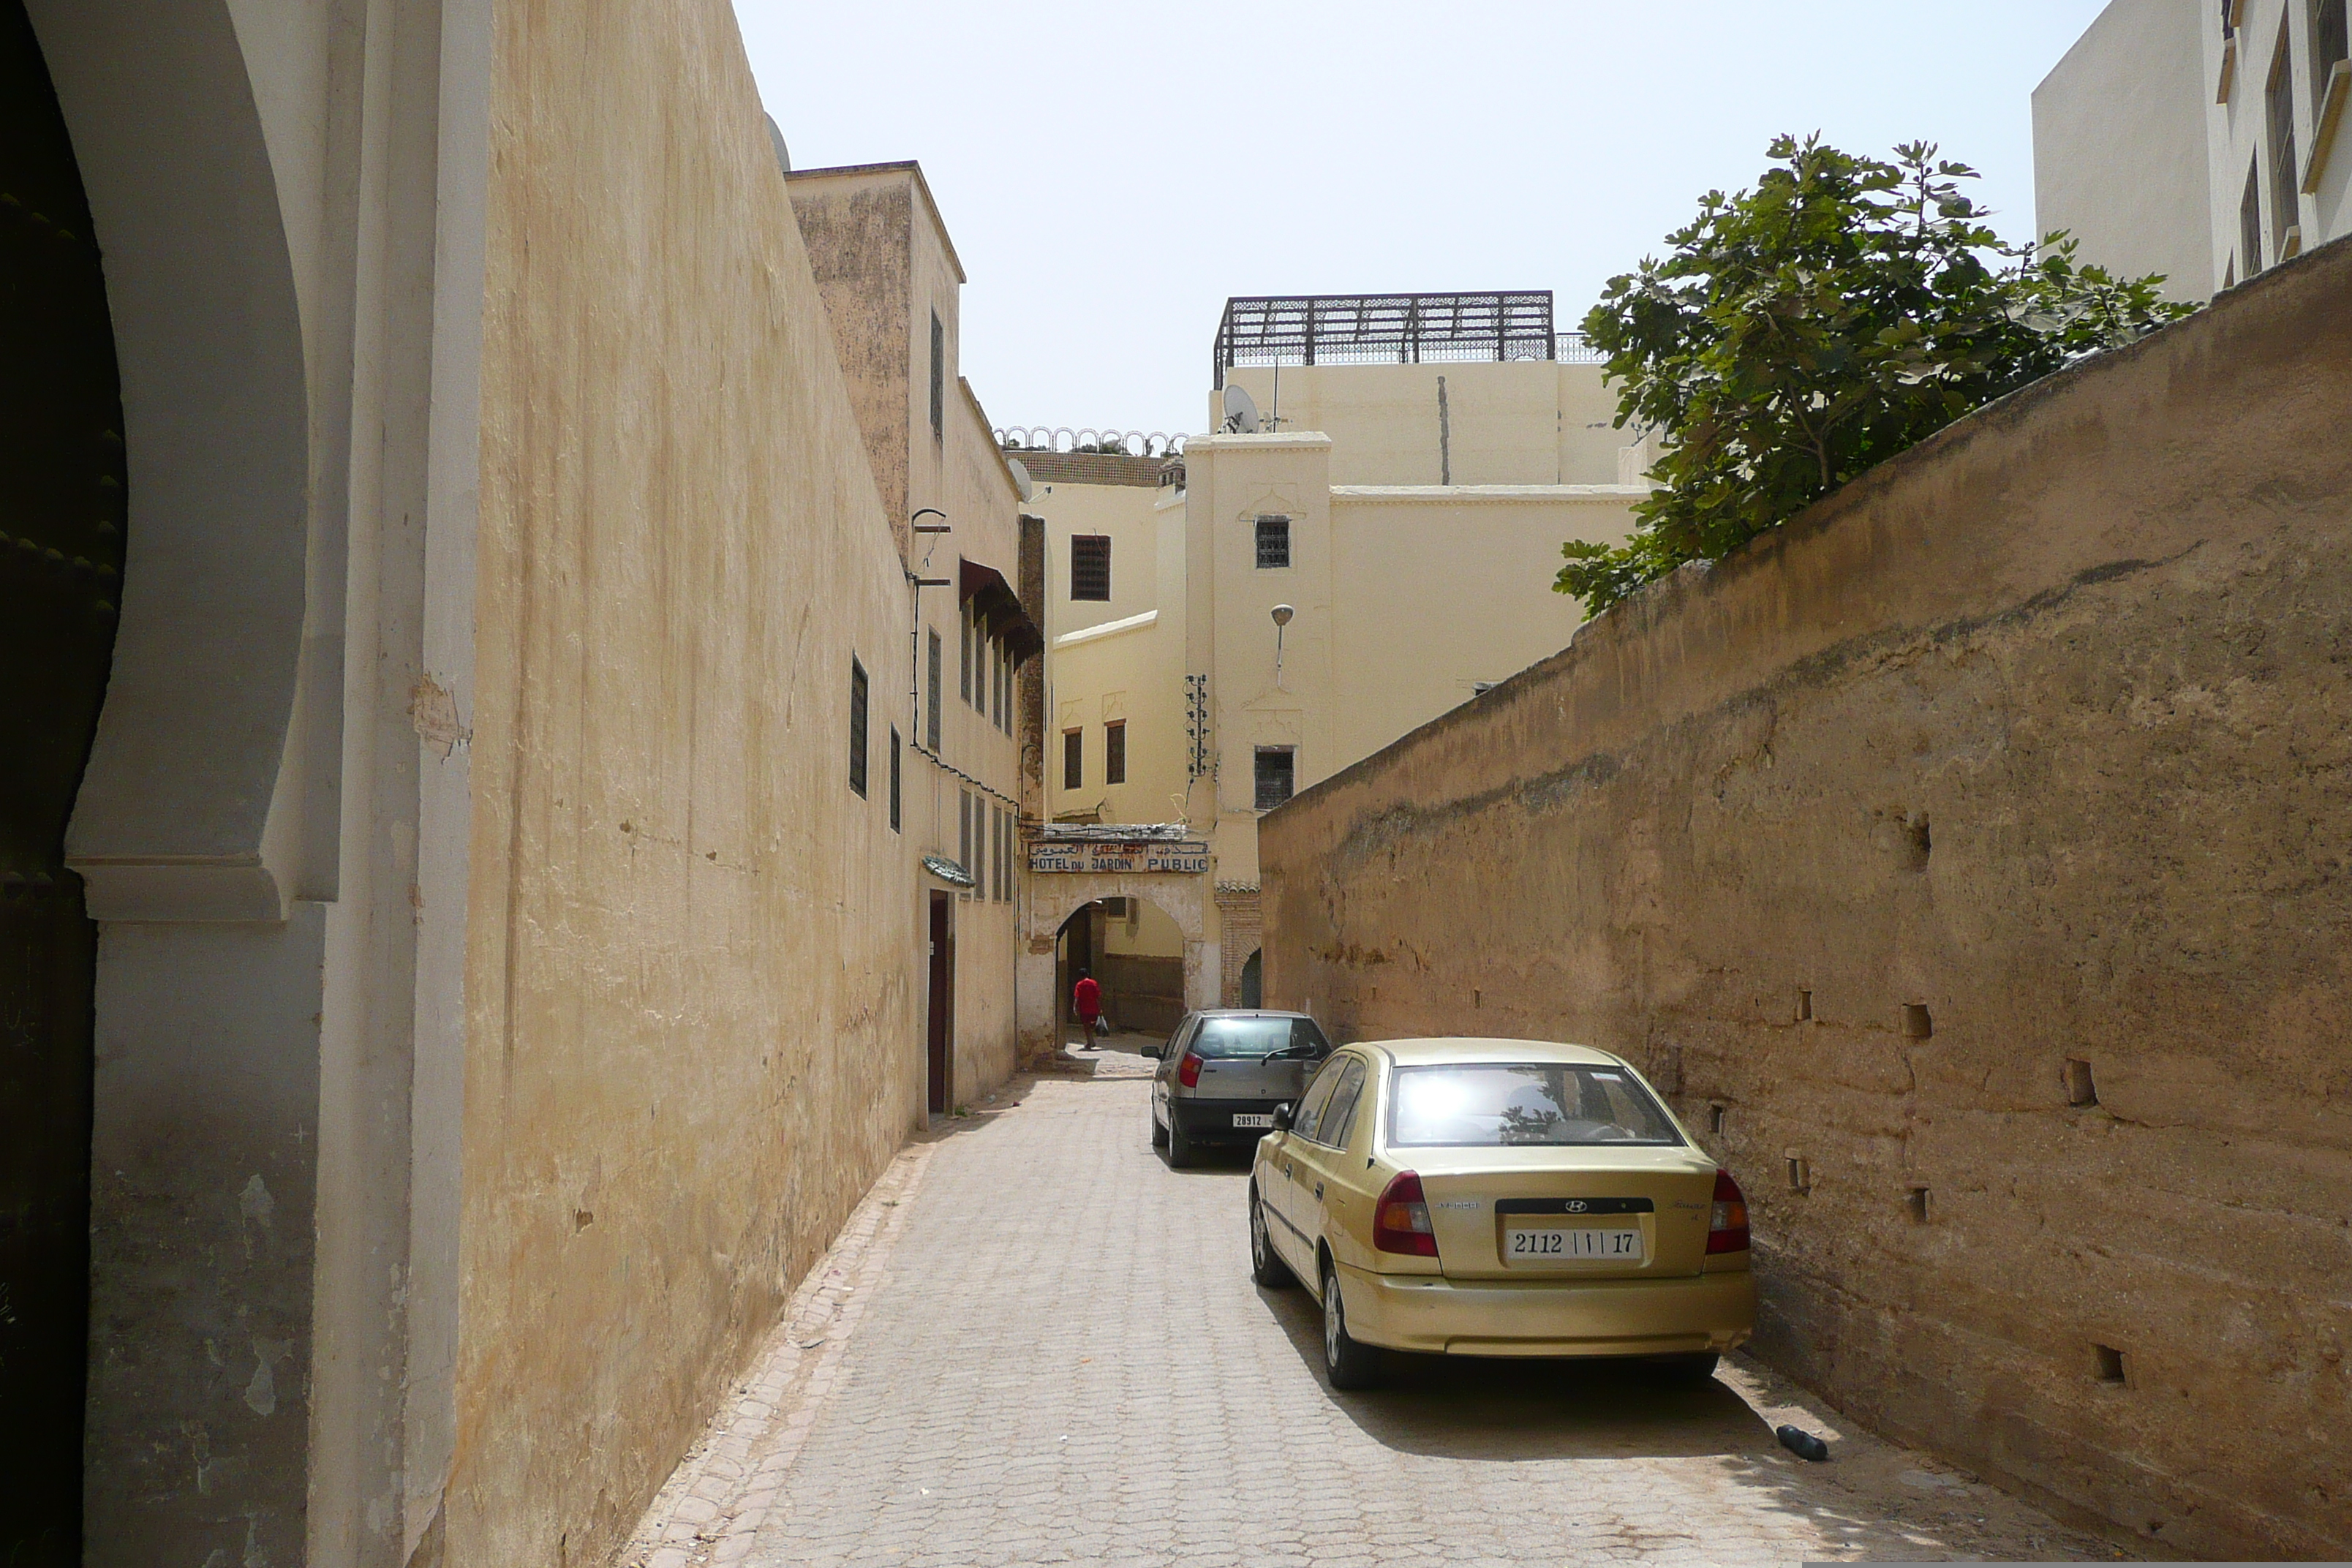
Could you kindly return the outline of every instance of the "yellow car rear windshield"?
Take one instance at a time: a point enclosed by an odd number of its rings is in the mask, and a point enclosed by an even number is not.
[[[1648,1145],[1680,1146],[1684,1142],[1660,1106],[1629,1073],[1616,1068],[1537,1063],[1506,1065],[1473,1064],[1398,1068],[1391,1098],[1390,1143],[1402,1146]]]

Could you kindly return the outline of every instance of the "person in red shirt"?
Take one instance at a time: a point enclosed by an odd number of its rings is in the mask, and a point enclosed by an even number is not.
[[[1082,969],[1073,989],[1073,1005],[1082,1026],[1086,1048],[1094,1048],[1101,1008],[1100,987],[1088,972]]]

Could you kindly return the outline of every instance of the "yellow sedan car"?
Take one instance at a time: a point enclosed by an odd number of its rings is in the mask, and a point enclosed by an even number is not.
[[[1583,1047],[1507,1039],[1441,1038],[1357,1043],[1328,1056],[1296,1105],[1283,1107],[1256,1149],[1248,1198],[1254,1277],[1268,1288],[1303,1281],[1322,1304],[1327,1371],[1335,1388],[1362,1388],[1378,1381],[1381,1349],[1469,1355],[1651,1358],[1669,1378],[1696,1383],[1712,1377],[1719,1355],[1748,1339],[1755,1312],[1747,1209],[1737,1182],[1691,1139],[1634,1068],[1614,1055]]]

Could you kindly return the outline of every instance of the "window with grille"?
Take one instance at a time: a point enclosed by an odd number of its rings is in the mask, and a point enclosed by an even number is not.
[[[1076,790],[1082,787],[1083,770],[1082,765],[1083,748],[1081,730],[1070,730],[1064,732],[1063,787],[1066,790]]]
[[[1126,724],[1123,721],[1106,724],[1106,750],[1104,777],[1106,784],[1119,784],[1126,782],[1127,767]]]
[[[2250,279],[2263,269],[2263,241],[2258,171],[2256,166],[2250,165],[2242,197],[2240,215],[2240,255],[2243,279]]]
[[[1071,538],[1070,596],[1073,601],[1108,602],[1111,596],[1111,539],[1108,536],[1076,535]]]
[[[1281,805],[1293,795],[1295,782],[1295,749],[1287,747],[1258,747],[1255,752],[1255,805],[1258,810],[1269,810]]]
[[[936,755],[941,747],[942,710],[943,643],[939,632],[932,628],[928,635],[928,654],[925,726],[928,748]]]
[[[862,664],[853,657],[851,676],[849,783],[853,791],[862,798],[867,794],[868,679]]]
[[[893,725],[889,731],[888,766],[888,799],[890,829],[895,833],[902,831],[902,811],[900,734]]]
[[[943,439],[944,421],[945,349],[943,325],[937,311],[933,310],[930,315],[929,416],[935,440]]]
[[[959,846],[958,863],[969,872],[973,863],[971,838],[971,812],[972,799],[968,792],[959,792]]]
[[[1279,515],[1259,515],[1255,520],[1255,564],[1258,569],[1288,569],[1291,565],[1290,518]]]
[[[2276,260],[2286,256],[2288,232],[2299,220],[2299,166],[2296,154],[2293,98],[2291,36],[2283,26],[2265,90],[2265,118],[2272,177],[2271,254]]]

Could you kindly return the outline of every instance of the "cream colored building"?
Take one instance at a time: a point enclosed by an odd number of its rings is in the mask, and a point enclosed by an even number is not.
[[[2065,229],[2080,242],[2082,258],[2126,274],[2166,273],[2173,297],[2198,301],[2316,245],[2352,233],[2352,154],[2342,146],[2352,63],[2347,61],[2346,0],[2113,0],[2033,93],[2037,229]]]
[[[877,790],[918,868],[917,940],[930,960],[925,978],[925,1110],[933,1116],[958,1109],[1004,1082],[1015,1067],[1015,906],[1023,792],[1021,728],[1016,722],[1017,668],[1042,649],[1041,631],[1019,600],[1021,517],[1017,483],[970,386],[958,374],[959,303],[964,271],[919,165],[911,162],[789,172],[787,184],[879,491],[906,562],[906,586],[914,605],[904,643],[875,653],[876,720]]]
[[[1402,363],[1387,300],[1236,301],[1244,321],[1315,325],[1318,363],[1276,331],[1221,331],[1218,374],[1255,401],[1261,431],[1192,437],[1178,464],[1077,453],[1020,452],[1037,484],[1029,510],[1045,518],[1046,612],[1045,805],[1055,824],[1183,826],[1185,841],[1206,847],[1206,871],[1100,882],[1067,872],[1036,873],[1027,928],[1039,982],[1055,937],[1065,980],[1075,952],[1116,962],[1156,928],[1164,961],[1181,927],[1191,1005],[1235,1005],[1252,995],[1257,940],[1256,821],[1265,810],[1563,647],[1582,617],[1577,602],[1551,591],[1564,541],[1622,539],[1645,485],[1646,451],[1613,426],[1616,401],[1592,356],[1550,332],[1549,296],[1541,300],[1540,331],[1506,342],[1490,316],[1454,334],[1424,319],[1417,363]],[[1097,896],[1160,906],[1168,920],[1106,921],[1107,940],[1069,930],[1070,917]],[[1024,1009],[1024,1037],[1052,1026],[1044,1013]],[[1124,1023],[1116,973],[1106,975],[1114,1018]]]
[[[1013,805],[1026,790],[1017,692],[1038,689],[1014,485],[955,368],[957,266],[913,166],[785,176],[728,0],[601,6],[560,0],[33,0],[0,28],[11,134],[0,147],[0,385],[10,417],[11,549],[50,547],[58,570],[8,579],[10,745],[43,795],[0,800],[0,1010],[10,1018],[10,1090],[1,1097],[0,1394],[16,1446],[0,1479],[0,1560],[457,1568],[607,1561],[859,1198],[933,1107],[979,1097],[1012,1066]],[[929,1060],[927,1026],[951,994],[946,1060]],[[61,438],[26,442],[28,408]]]

